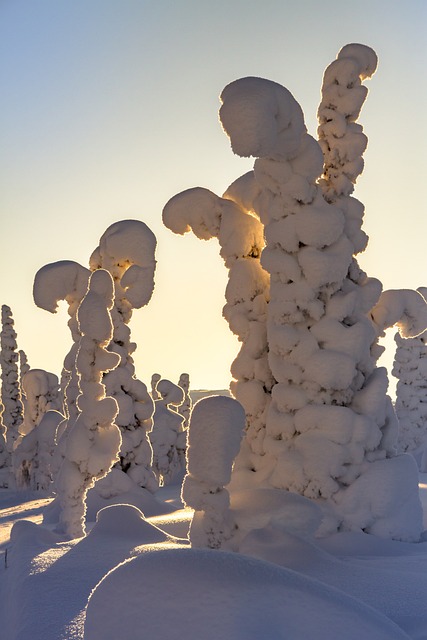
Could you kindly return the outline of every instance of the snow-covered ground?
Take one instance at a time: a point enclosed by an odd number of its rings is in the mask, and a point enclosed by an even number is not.
[[[418,640],[427,638],[427,541],[413,544],[380,539],[364,533],[341,533],[325,539],[299,538],[273,528],[253,533],[245,546],[245,554],[190,548],[186,538],[192,511],[180,507],[177,487],[167,487],[158,492],[156,501],[145,492],[131,505],[105,506],[94,523],[98,503],[88,507],[87,537],[70,541],[55,533],[52,525],[42,524],[43,514],[52,500],[34,492],[0,491],[0,640],[111,640],[115,639],[200,640],[303,640],[307,639],[388,640],[411,638]],[[427,529],[427,473],[420,476],[420,492],[425,514],[424,524]],[[150,516],[145,519],[141,512],[145,510]]]

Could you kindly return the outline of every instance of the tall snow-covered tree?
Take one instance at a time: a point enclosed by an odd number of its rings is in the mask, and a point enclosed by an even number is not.
[[[74,538],[85,536],[85,526],[84,519],[86,507],[85,501],[87,492],[97,479],[104,477],[118,458],[121,441],[120,431],[114,421],[118,413],[118,405],[114,398],[107,396],[105,386],[102,381],[104,373],[118,367],[120,355],[107,350],[113,335],[113,325],[111,314],[114,303],[114,286],[111,276],[107,271],[101,269],[94,272],[90,277],[88,290],[77,311],[77,320],[81,334],[76,361],[80,393],[77,399],[77,406],[80,412],[67,437],[65,449],[65,457],[56,482],[56,488],[61,509],[60,522],[65,532]]]
[[[19,436],[19,428],[23,420],[23,408],[19,380],[17,343],[16,341],[17,335],[14,329],[14,322],[11,309],[6,305],[2,305],[2,329],[0,335],[0,355],[1,377],[1,394],[3,409],[1,417],[8,452],[11,456],[15,442]]]
[[[120,454],[120,466],[138,485],[154,492],[158,486],[152,467],[152,450],[148,435],[153,423],[154,404],[145,384],[136,378],[132,355],[137,345],[131,342],[129,324],[133,310],[147,305],[151,298],[154,288],[156,238],[150,229],[143,222],[135,220],[124,220],[109,226],[100,239],[99,245],[90,257],[90,266],[92,270],[100,268],[106,269],[113,277],[115,292],[115,303],[111,313],[114,327],[112,340],[108,348],[120,356],[120,362],[116,369],[105,375],[104,380],[108,394],[115,398],[120,409],[116,421],[122,432],[122,444]]]
[[[322,505],[324,516],[320,534],[349,529],[363,530],[383,536],[412,540],[418,539],[422,528],[416,469],[408,456],[396,456],[397,421],[387,391],[388,382],[386,371],[375,364],[381,351],[377,341],[380,330],[370,314],[381,293],[381,283],[362,272],[354,256],[366,246],[367,237],[361,229],[363,206],[350,196],[363,165],[362,155],[367,142],[360,125],[355,123],[367,92],[361,83],[376,70],[376,54],[362,45],[347,45],[325,74],[319,132],[322,146],[307,133],[302,110],[288,90],[274,82],[251,77],[232,82],[221,94],[220,118],[236,155],[256,157],[254,171],[241,178],[225,194],[242,212],[249,211],[264,231],[265,244],[260,261],[269,281],[269,296],[266,308],[266,353],[270,375],[271,400],[267,399],[265,414],[261,416],[257,438],[249,426],[233,475],[233,486],[273,487],[299,493]],[[219,236],[225,199],[199,197],[202,190],[192,190],[169,201],[163,213],[165,224],[180,234],[191,228],[202,237]],[[391,480],[390,498],[384,502],[383,486]],[[372,483],[377,488],[367,498],[366,487]],[[243,334],[243,351],[249,335]]]
[[[154,404],[144,383],[136,378],[132,355],[137,345],[131,342],[129,324],[133,310],[149,303],[154,287],[155,256],[156,238],[149,228],[143,222],[135,220],[124,220],[113,224],[103,234],[97,247],[90,258],[90,267],[92,271],[102,268],[109,272],[114,281],[115,302],[111,312],[114,328],[113,337],[108,349],[120,356],[118,369],[105,375],[104,383],[107,387],[107,393],[117,400],[119,407],[119,414],[116,421],[122,432],[122,446],[119,465],[138,485],[154,492],[158,485],[151,467],[152,451],[148,436],[151,429]],[[75,316],[77,308],[86,292],[90,271],[77,263],[68,260],[44,266],[36,275],[34,286],[34,299],[37,305],[52,312],[56,312],[58,300],[65,300],[69,303],[70,327],[74,342],[73,346],[65,360],[61,385],[68,380],[65,393],[69,425],[73,423],[79,414],[75,406],[78,389],[75,364],[80,335]]]
[[[353,256],[356,251],[354,236],[348,232],[347,211],[336,198],[326,199],[318,180],[324,170],[324,158],[318,143],[307,133],[301,108],[287,89],[273,82],[256,78],[245,78],[229,84],[222,93],[221,120],[236,155],[256,157],[254,173],[261,190],[253,205],[265,227],[266,246],[260,261],[270,275],[270,299],[267,312],[267,330],[270,366],[276,380],[267,417],[263,457],[247,468],[245,479],[296,492],[321,503],[324,509],[323,533],[340,529],[360,529],[383,536],[414,540],[419,538],[422,524],[416,474],[410,458],[395,455],[397,424],[386,390],[388,384],[386,370],[376,367],[376,329],[368,315],[381,293],[380,283],[363,275]],[[337,55],[346,67],[352,67],[355,85],[368,75],[365,64],[361,70],[358,45],[354,45]],[[350,84],[340,85],[339,76],[333,82],[339,99],[345,94],[347,119],[352,120],[360,107],[360,91],[353,92]],[[381,486],[392,477],[390,501],[384,505]],[[365,494],[369,482],[376,486],[368,500]],[[329,105],[332,111],[334,94]]]

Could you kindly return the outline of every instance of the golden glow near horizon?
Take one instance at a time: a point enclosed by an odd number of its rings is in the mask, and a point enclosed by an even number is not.
[[[316,137],[316,114],[323,71],[346,42],[363,42],[373,47],[379,55],[378,71],[368,83],[370,94],[359,118],[369,139],[364,172],[353,194],[366,205],[365,226],[371,242],[359,261],[368,274],[382,280],[385,288],[414,288],[427,284],[424,261],[426,227],[423,185],[427,169],[425,149],[427,88],[423,81],[427,47],[424,31],[427,5],[420,0],[401,7],[384,1],[341,6],[328,0],[320,6],[312,0],[293,6],[272,0],[255,7],[242,0],[232,2],[139,3],[99,0],[57,4],[54,0],[24,0],[19,3],[3,3],[0,9],[0,74],[5,98],[2,106],[3,164],[1,168],[0,303],[11,306],[18,335],[18,347],[27,353],[30,366],[50,370],[59,375],[71,341],[64,310],[54,316],[35,307],[31,297],[34,275],[42,265],[67,258],[86,265],[103,232],[112,222],[129,217],[145,221],[158,240],[156,286],[150,305],[134,313],[130,326],[137,349],[134,355],[137,374],[148,385],[154,371],[177,382],[180,372],[189,372],[191,388],[227,388],[230,378],[229,367],[240,346],[221,316],[227,275],[216,241],[202,242],[191,236],[177,237],[161,225],[162,208],[172,195],[193,186],[203,186],[221,195],[234,180],[252,167],[253,161],[235,157],[218,121],[218,95],[231,80],[248,75],[267,77],[286,86],[302,105],[309,131]]]

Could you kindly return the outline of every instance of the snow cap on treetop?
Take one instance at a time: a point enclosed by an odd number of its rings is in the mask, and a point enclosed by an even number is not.
[[[120,285],[125,290],[126,298],[133,308],[140,308],[148,303],[152,295],[154,287],[154,274],[156,266],[155,256],[156,242],[156,237],[146,224],[137,220],[122,220],[109,226],[100,238],[99,246],[95,249],[90,258],[90,266],[91,270],[102,268],[113,274],[118,266],[124,272],[120,279]]]
[[[166,379],[161,379],[157,384],[156,389],[159,394],[166,405],[173,404],[171,405],[179,406],[183,403],[184,399],[184,392],[181,387]]]
[[[359,69],[359,77],[363,80],[372,77],[376,70],[378,62],[377,54],[370,46],[355,43],[351,43],[344,46],[339,52],[337,56],[338,60],[345,58],[351,58],[357,62]]]
[[[70,306],[74,302],[80,302],[86,293],[90,271],[75,261],[64,260],[44,265],[36,274],[33,287],[33,297],[36,305],[41,308],[54,313],[57,311],[59,301],[63,300],[67,301]]]
[[[296,156],[299,150],[303,136],[306,132],[303,114],[300,106],[289,91],[279,84],[269,80],[253,77],[247,77],[235,81],[226,86],[220,97],[222,102],[219,114],[222,125],[230,139],[232,148],[237,155],[245,157],[268,157],[274,159],[291,159]]]

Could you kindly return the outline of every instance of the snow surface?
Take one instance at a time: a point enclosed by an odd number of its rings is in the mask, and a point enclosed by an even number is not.
[[[36,524],[49,500],[40,499],[40,493],[0,490],[0,536],[4,525],[25,517],[14,525],[10,540],[6,530],[0,538],[0,615],[2,640],[100,640],[155,638],[173,640],[190,639],[267,640],[332,640],[344,638],[348,640],[420,640],[427,637],[427,541],[414,544],[385,540],[364,533],[342,533],[320,540],[311,537],[309,525],[304,535],[298,536],[276,523],[259,522],[260,528],[247,537],[240,553],[190,548],[185,538],[193,511],[180,509],[177,486],[161,489],[156,496],[168,510],[175,505],[173,513],[144,519],[144,506],[117,505],[106,507],[99,512],[96,523],[88,523],[89,534],[81,540],[64,540],[47,525]],[[427,509],[427,475],[420,474],[420,493],[423,504]],[[288,505],[295,515],[300,505]]]

